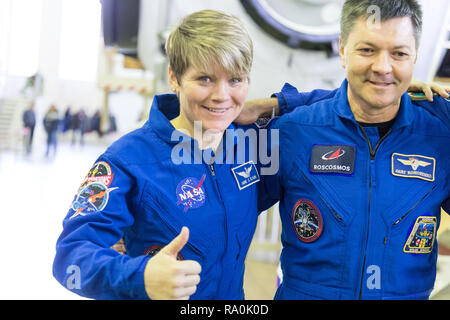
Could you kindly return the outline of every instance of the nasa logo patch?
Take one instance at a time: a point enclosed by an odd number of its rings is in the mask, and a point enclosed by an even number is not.
[[[323,220],[321,214],[314,204],[310,201],[305,199],[300,199],[294,206],[292,214],[292,222],[295,232],[297,236],[301,241],[309,243],[314,241],[318,239],[322,232],[323,228]]]
[[[193,209],[201,207],[205,204],[206,198],[206,194],[203,185],[206,175],[204,174],[200,181],[193,177],[189,177],[184,179],[178,184],[176,189],[177,205],[182,205],[184,208],[184,212],[186,212],[190,209]]]

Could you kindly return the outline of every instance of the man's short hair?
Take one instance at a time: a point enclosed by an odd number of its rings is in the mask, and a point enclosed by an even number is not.
[[[249,76],[251,69],[253,58],[253,44],[249,35],[242,22],[236,17],[220,11],[212,10],[202,10],[191,14],[185,17],[181,22],[172,32],[167,40],[165,49],[168,56],[170,65],[179,83],[185,71],[191,66],[201,68],[216,63],[232,74],[239,75],[244,74]]]
[[[347,43],[348,37],[354,26],[356,21],[360,18],[368,18],[374,14],[373,9],[379,12],[380,22],[383,22],[391,18],[410,17],[413,26],[416,45],[416,50],[419,46],[422,29],[422,19],[423,15],[421,7],[417,0],[346,0],[343,6],[341,18],[341,38],[344,45]]]

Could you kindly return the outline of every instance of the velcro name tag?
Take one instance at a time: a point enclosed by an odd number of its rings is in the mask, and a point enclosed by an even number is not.
[[[424,180],[429,181],[435,181],[435,168],[436,160],[433,158],[420,155],[405,155],[397,153],[392,153],[392,174],[395,176],[410,178],[415,178]]]
[[[238,166],[231,169],[235,178],[237,185],[239,189],[240,190],[244,189],[251,185],[260,181],[259,175],[256,167],[253,161],[248,162]]]
[[[330,173],[352,175],[354,171],[356,148],[350,145],[314,145],[311,155],[310,166],[310,172],[315,173],[323,173],[327,174]]]

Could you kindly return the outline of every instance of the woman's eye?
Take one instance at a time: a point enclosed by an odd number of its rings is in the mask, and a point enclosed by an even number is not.
[[[238,77],[233,78],[231,79],[231,83],[236,84],[240,83],[242,82],[242,78]]]
[[[203,77],[199,77],[198,80],[203,83],[207,83],[211,82],[211,78],[207,76],[201,76]]]

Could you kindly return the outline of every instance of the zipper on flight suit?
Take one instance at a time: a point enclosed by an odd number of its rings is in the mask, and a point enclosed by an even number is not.
[[[328,207],[332,213],[333,213],[335,217],[339,222],[343,223],[343,219],[342,218],[332,207],[328,202],[322,195],[322,194],[318,192],[319,195],[323,201]],[[306,175],[302,172],[304,179],[312,185],[313,185],[310,180],[306,177]]]
[[[368,144],[370,153],[370,159],[371,167],[370,165],[369,188],[369,195],[368,210],[367,231],[364,250],[364,255],[362,267],[361,278],[360,283],[359,298],[361,301],[362,297],[362,293],[363,283],[365,271],[366,258],[368,238],[369,238],[370,220],[371,197],[372,187],[372,161],[374,161],[376,153],[380,145],[385,139],[392,131],[391,128],[384,136],[380,138],[373,150],[370,140],[361,125],[357,124]]]
[[[428,196],[437,186],[438,185],[434,185],[419,201],[415,204],[404,214],[391,225],[394,226],[400,223],[405,217],[409,215],[410,212],[414,210],[417,206],[425,200]],[[384,241],[385,246],[387,243],[388,236],[385,236]]]
[[[227,209],[221,193],[217,179],[216,173],[214,165],[215,158],[212,158],[210,163],[206,165],[209,167],[212,177],[213,181],[214,180],[213,184],[215,185],[215,189],[221,201],[225,215],[225,234],[226,238],[224,242],[225,249],[227,245],[228,241],[228,222]],[[224,256],[226,250],[223,250],[223,253],[220,258],[220,261],[223,261]],[[222,275],[224,271],[224,268],[222,267],[220,272],[216,273],[219,275]],[[217,287],[216,296],[218,291],[220,286],[217,286]]]
[[[213,162],[209,164],[209,166],[212,176],[216,177],[214,176],[216,176],[215,171],[214,165]]]
[[[395,222],[394,221],[393,225],[396,225],[401,221],[424,200],[436,187],[436,185],[434,185],[421,199],[402,216]]]

